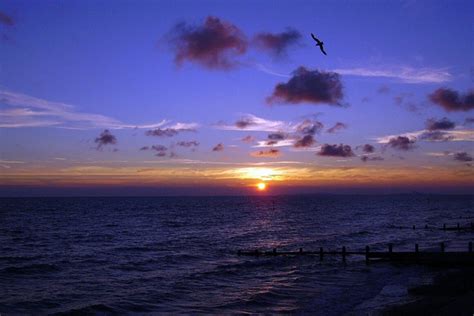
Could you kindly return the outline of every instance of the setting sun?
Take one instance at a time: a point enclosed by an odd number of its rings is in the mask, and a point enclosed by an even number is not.
[[[262,182],[257,184],[257,189],[261,191],[265,190],[266,188],[266,184]]]

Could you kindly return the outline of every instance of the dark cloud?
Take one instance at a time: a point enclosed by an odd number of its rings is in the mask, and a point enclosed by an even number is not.
[[[296,148],[301,148],[310,147],[317,141],[315,141],[313,136],[311,135],[305,135],[305,136],[299,139],[295,142],[293,146]]]
[[[470,118],[466,118],[464,123],[465,125],[469,125],[474,124],[474,117],[468,117]]]
[[[455,153],[453,157],[456,161],[466,162],[473,161],[473,157],[466,152],[457,152],[459,153]]]
[[[190,147],[195,147],[199,146],[199,142],[195,141],[180,141],[176,143],[177,146],[189,148]]]
[[[407,151],[412,149],[415,148],[415,144],[416,140],[415,139],[411,139],[405,136],[399,136],[391,138],[390,138],[388,143],[386,145],[395,149]]]
[[[468,111],[474,109],[474,91],[470,91],[464,95],[460,95],[458,92],[451,89],[443,88],[439,88],[432,93],[428,96],[429,100],[445,109],[447,111]]]
[[[365,153],[373,153],[375,151],[375,147],[373,145],[369,144],[364,144],[362,147],[362,151]]]
[[[428,119],[426,122],[426,128],[431,131],[440,130],[450,130],[454,128],[456,124],[445,117],[439,120],[432,119]]]
[[[321,148],[317,155],[322,156],[344,157],[350,157],[355,156],[355,155],[352,150],[351,146],[342,144],[336,145],[338,144],[324,144]]]
[[[252,143],[256,140],[255,139],[253,136],[249,135],[246,136],[241,139],[242,142],[248,143]]]
[[[274,133],[268,134],[267,138],[270,140],[277,141],[286,139],[286,135],[283,133],[278,132]]]
[[[176,64],[180,65],[185,61],[195,62],[205,67],[212,69],[228,69],[233,67],[238,63],[233,58],[245,53],[247,48],[247,41],[243,33],[233,24],[223,21],[216,17],[208,16],[203,25],[198,26],[188,25],[184,23],[177,24],[171,32],[171,37],[170,42],[173,46],[175,50],[175,60]]]
[[[144,146],[140,148],[140,151],[146,151],[150,149],[150,147],[148,146]]]
[[[276,140],[270,140],[266,142],[267,147],[268,146],[272,146],[278,144],[278,141]]]
[[[257,124],[253,118],[251,117],[245,117],[235,122],[235,125],[237,128],[244,129],[250,126],[256,125]]]
[[[314,120],[308,119],[306,119],[296,127],[296,131],[299,133],[306,135],[313,135],[321,131],[324,127],[324,126],[321,122]]]
[[[377,90],[378,93],[383,94],[388,94],[390,92],[390,88],[388,86],[384,85],[380,86]]]
[[[328,133],[334,133],[340,130],[348,128],[347,127],[347,125],[341,122],[337,122],[335,125],[327,130]]]
[[[281,153],[280,150],[272,148],[272,149],[253,152],[250,155],[254,157],[261,157],[274,158],[279,157]]]
[[[301,34],[296,30],[291,28],[287,28],[286,32],[276,33],[260,33],[255,36],[254,41],[256,47],[269,52],[277,57],[281,57],[286,55],[286,52],[289,47],[298,43],[301,38]]]
[[[97,144],[97,149],[101,149],[103,146],[110,145],[115,145],[117,142],[117,140],[115,136],[111,134],[109,130],[106,129],[96,138],[94,142]]]
[[[449,141],[455,138],[453,136],[448,134],[445,132],[438,130],[434,130],[436,131],[429,131],[424,133],[420,135],[420,139],[428,141]]]
[[[363,162],[372,161],[383,161],[384,159],[383,157],[377,156],[368,156],[364,155],[360,157]]]
[[[286,83],[278,83],[271,96],[267,98],[267,102],[271,104],[276,103],[285,103],[296,104],[305,102],[315,104],[324,103],[337,106],[342,106],[341,102],[343,97],[343,88],[339,74],[332,72],[327,72],[316,70],[308,70],[304,67],[300,67],[294,71],[291,79]]]
[[[12,17],[5,13],[1,11],[0,12],[0,24],[7,26],[11,26],[15,25],[15,21]]]
[[[164,129],[158,128],[157,129],[145,131],[145,135],[149,136],[164,137],[171,137],[175,136],[181,132],[186,131],[188,132],[195,131],[194,129],[184,129],[166,128]]]
[[[213,147],[212,151],[216,151],[215,152],[219,151],[223,151],[224,149],[224,145],[221,143],[218,144],[214,147]]]
[[[165,146],[161,145],[155,145],[151,146],[150,150],[153,150],[157,152],[156,155],[156,156],[161,157],[163,157],[167,155],[167,150],[169,149]]]

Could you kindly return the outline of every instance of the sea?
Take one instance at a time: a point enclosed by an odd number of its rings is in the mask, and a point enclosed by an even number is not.
[[[421,251],[438,251],[441,242],[445,242],[446,251],[465,251],[474,235],[473,231],[443,231],[441,226],[467,226],[474,221],[474,196],[458,195],[403,194],[399,195],[318,195],[209,197],[114,197],[48,198],[0,198],[0,315],[30,314],[39,315],[53,314],[102,315],[125,314],[268,314],[282,313],[324,315],[365,315],[378,312],[388,305],[404,303],[416,299],[406,290],[413,286],[430,283],[441,268],[380,262],[366,264],[364,256],[349,256],[345,263],[340,256],[325,256],[321,262],[319,256],[238,256],[238,250],[258,250],[296,251],[300,248],[307,250],[340,250],[344,245],[348,251],[387,250],[388,244],[393,243],[393,251],[413,250],[417,242]]]

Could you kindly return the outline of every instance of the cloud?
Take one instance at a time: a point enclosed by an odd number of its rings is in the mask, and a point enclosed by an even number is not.
[[[375,147],[373,145],[369,144],[363,144],[365,145],[361,146],[363,152],[366,153],[371,153],[375,152]]]
[[[435,131],[423,130],[405,133],[398,135],[391,135],[374,138],[379,144],[386,144],[393,138],[400,136],[407,137],[415,142],[417,138],[418,139],[429,141],[474,141],[474,130],[470,129],[457,129],[453,130]]]
[[[305,148],[310,147],[317,141],[315,141],[313,136],[311,135],[306,135],[301,138],[295,141],[294,146],[296,148]]]
[[[272,148],[268,150],[262,150],[254,152],[253,151],[250,155],[254,157],[259,157],[272,158],[276,158],[280,156],[281,154],[280,150]]]
[[[474,109],[474,91],[470,91],[463,95],[460,95],[458,92],[451,89],[443,88],[439,88],[432,93],[428,97],[430,101],[440,106],[449,112],[452,111],[468,111]]]
[[[267,138],[270,140],[277,141],[283,140],[286,139],[286,135],[283,133],[276,132],[274,133],[268,134]]]
[[[286,140],[276,141],[272,140],[266,141],[259,141],[258,140],[257,145],[252,146],[257,148],[264,147],[282,147],[293,146],[294,144],[294,140],[292,139],[284,139]]]
[[[252,135],[248,135],[244,137],[240,140],[243,142],[248,143],[253,143],[255,141],[255,137],[251,136]]]
[[[218,144],[214,147],[213,147],[212,151],[216,152],[221,151],[225,150],[224,149],[224,145],[221,143]]]
[[[15,25],[15,21],[12,17],[5,13],[1,11],[0,12],[0,24],[6,26],[10,27],[11,26]]]
[[[199,142],[192,140],[194,141],[180,141],[175,144],[178,146],[188,148],[192,147],[196,147],[199,146]]]
[[[327,130],[328,133],[336,133],[336,132],[347,128],[347,125],[341,122],[337,122],[335,125]]]
[[[301,103],[311,103],[316,104],[323,103],[336,106],[342,106],[341,102],[343,97],[343,87],[338,74],[333,72],[327,72],[316,70],[309,70],[304,67],[300,67],[294,71],[292,76],[287,83],[281,83],[277,84],[271,96],[266,99],[269,104],[280,103],[298,104]]]
[[[433,131],[428,131],[424,133],[420,134],[419,138],[423,140],[430,141],[450,141],[454,139],[454,136],[448,134],[448,133],[439,130],[435,130]]]
[[[145,131],[145,135],[149,136],[166,137],[171,137],[175,136],[181,132],[195,132],[197,127],[197,124],[193,123],[176,123],[176,124],[169,126],[165,128],[158,128],[151,130]]]
[[[343,157],[350,157],[355,156],[355,155],[352,150],[351,146],[342,144],[336,145],[338,144],[323,144],[321,148],[317,155],[322,156]]]
[[[284,131],[291,128],[291,124],[281,121],[277,121],[269,120],[250,114],[244,114],[241,118],[232,125],[222,124],[217,124],[216,128],[224,130],[238,130],[251,131],[274,132]]]
[[[128,124],[104,115],[79,112],[76,111],[74,106],[69,104],[58,102],[54,102],[6,90],[0,90],[0,105],[4,106],[0,111],[0,128],[44,127],[55,127],[73,129],[88,129],[101,128],[114,129],[137,128],[156,128],[164,125],[168,122],[165,119],[157,123],[140,125]]]
[[[139,149],[141,151],[146,151],[150,149],[150,147],[148,146],[144,146]]]
[[[247,41],[243,33],[234,25],[228,22],[223,21],[216,17],[208,16],[203,25],[196,26],[183,23],[177,24],[170,33],[170,41],[175,51],[175,61],[177,65],[181,65],[185,61],[194,62],[210,69],[229,69],[236,66],[237,62],[232,59],[245,53],[247,49]]]
[[[296,126],[296,132],[305,135],[313,135],[320,132],[324,127],[324,125],[320,122],[315,120],[309,119],[305,119],[303,122]]]
[[[468,117],[470,118],[466,118],[464,123],[465,125],[469,125],[474,124],[474,117]]]
[[[391,67],[369,68],[356,68],[334,69],[333,71],[343,75],[367,77],[376,77],[396,79],[406,83],[441,83],[451,81],[454,77],[444,68],[416,68],[408,66],[403,66],[401,67]]]
[[[105,129],[94,141],[97,145],[97,149],[99,150],[102,149],[103,146],[110,145],[115,145],[117,142],[117,140],[115,136],[111,134],[109,130]]]
[[[364,155],[360,157],[363,162],[372,161],[383,161],[384,159],[383,157],[377,156],[368,156]]]
[[[449,130],[454,129],[455,125],[456,124],[445,117],[439,120],[432,119],[428,119],[426,122],[426,127],[429,131],[442,130]]]
[[[473,161],[473,157],[466,152],[457,152],[459,153],[455,153],[453,157],[455,161],[468,162]]]
[[[403,136],[399,136],[391,138],[390,138],[387,144],[387,146],[391,147],[395,149],[407,151],[412,149],[416,147],[415,146],[416,139],[410,139],[409,137]]]
[[[260,49],[268,52],[277,57],[285,56],[289,47],[298,43],[301,38],[301,34],[296,30],[291,28],[287,28],[287,30],[283,32],[279,33],[260,33],[255,36],[254,41],[256,47]]]

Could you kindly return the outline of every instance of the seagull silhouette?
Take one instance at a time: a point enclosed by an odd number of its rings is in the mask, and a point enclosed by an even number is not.
[[[318,39],[317,39],[313,33],[311,33],[312,38],[316,41],[316,46],[320,46],[319,47],[321,51],[324,55],[327,55],[325,51],[324,50],[324,46],[323,48],[324,43]]]

